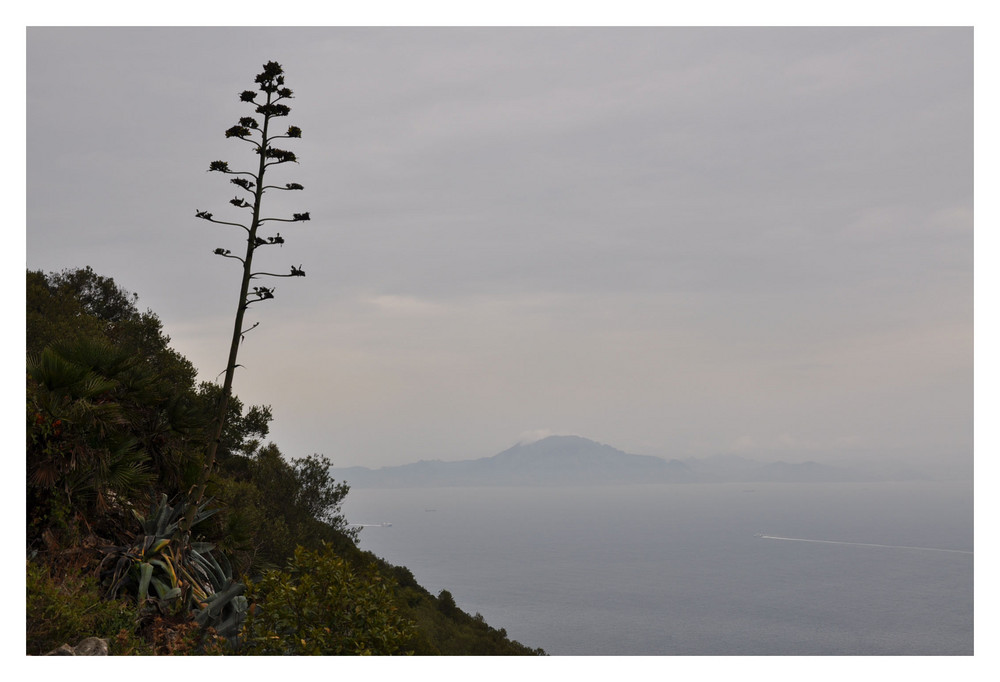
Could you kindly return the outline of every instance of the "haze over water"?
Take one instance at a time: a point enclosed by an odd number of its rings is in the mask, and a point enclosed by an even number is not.
[[[412,570],[418,582],[433,592],[448,589],[464,611],[481,613],[492,626],[505,628],[512,638],[555,655],[965,655],[973,653],[973,557],[971,484],[921,482],[854,484],[697,484],[571,488],[465,488],[352,490],[344,507],[350,520],[361,523],[390,522],[393,526],[363,529],[361,547]]]

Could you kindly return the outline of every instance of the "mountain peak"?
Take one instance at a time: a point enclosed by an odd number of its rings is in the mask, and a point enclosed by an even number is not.
[[[331,472],[353,486],[369,487],[521,486],[616,485],[639,483],[723,482],[730,481],[753,482],[809,482],[863,480],[864,475],[812,462],[796,463],[767,463],[735,456],[724,456],[680,461],[645,455],[628,454],[611,446],[576,435],[550,435],[527,443],[521,442],[495,455],[478,459],[457,461],[424,461],[374,470],[358,467]]]
[[[604,444],[576,435],[553,435],[528,443],[519,443],[496,455],[479,459],[450,462],[427,462],[384,468],[377,471],[353,469],[344,477],[350,485],[393,487],[424,486],[479,486],[590,485],[688,481],[692,478],[685,464],[656,457],[629,454]]]
[[[540,451],[547,451],[556,449],[575,448],[608,448],[617,452],[621,452],[609,446],[590,439],[575,435],[550,435],[543,438],[526,442],[521,441],[504,452],[520,449]]]

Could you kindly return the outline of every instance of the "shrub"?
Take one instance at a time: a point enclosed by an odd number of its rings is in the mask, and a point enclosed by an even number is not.
[[[298,547],[284,571],[271,570],[265,573],[260,581],[248,587],[248,598],[253,604],[244,635],[248,653],[271,655],[388,655],[408,653],[406,649],[414,634],[414,625],[398,613],[393,596],[394,584],[370,568],[355,572],[344,559],[336,555],[329,544],[324,543],[318,552]]]
[[[26,653],[30,655],[43,654],[65,644],[74,645],[86,637],[94,636],[107,639],[112,653],[145,653],[134,649],[141,644],[134,636],[135,608],[124,602],[102,600],[97,581],[92,577],[68,574],[55,579],[47,566],[28,560],[27,565],[26,595]]]

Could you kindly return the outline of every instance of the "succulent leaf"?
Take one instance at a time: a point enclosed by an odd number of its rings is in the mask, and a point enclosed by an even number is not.
[[[137,594],[137,600],[140,605],[146,601],[148,594],[148,590],[154,567],[149,563],[142,562],[139,566],[140,579]]]

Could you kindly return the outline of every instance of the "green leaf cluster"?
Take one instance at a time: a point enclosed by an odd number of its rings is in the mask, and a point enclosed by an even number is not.
[[[324,543],[318,550],[296,549],[284,570],[266,571],[260,580],[250,586],[248,595],[255,603],[244,634],[244,644],[250,653],[266,655],[391,655],[408,653],[407,647],[414,634],[414,625],[401,615],[395,603],[393,585],[373,567],[361,570],[354,568],[334,551],[332,546]]]
[[[447,590],[443,590],[435,597],[414,580],[411,572],[404,567],[388,566],[382,562],[379,569],[397,581],[397,601],[403,614],[416,624],[416,633],[412,645],[415,655],[533,656],[546,655],[542,649],[529,647],[510,639],[503,628],[494,628],[487,623],[480,613],[472,615],[459,608],[452,594]]]
[[[96,579],[92,575],[64,574],[55,579],[52,567],[41,561],[28,559],[26,563],[26,625],[26,654],[41,655],[66,643],[74,644],[91,635],[108,639],[112,654],[149,652],[143,641],[132,633],[135,625],[135,607],[124,601],[103,599]]]
[[[232,568],[224,554],[214,555],[215,545],[205,542],[190,542],[186,534],[179,533],[179,523],[185,514],[187,503],[171,506],[164,494],[147,519],[139,518],[141,530],[129,545],[112,549],[101,564],[113,562],[108,593],[113,598],[123,591],[134,595],[141,612],[148,606],[154,607],[159,613],[172,615],[191,612],[199,626],[212,628],[223,637],[235,639],[245,618],[247,607],[243,584],[233,579]],[[204,520],[219,510],[209,508],[206,501],[194,513],[195,524]]]
[[[340,505],[350,490],[345,483],[335,481],[329,474],[331,462],[320,454],[289,461],[272,442],[248,456],[232,456],[220,460],[220,473],[212,487],[212,493],[223,509],[214,521],[213,537],[223,538],[220,545],[242,572],[254,574],[262,570],[283,566],[298,546],[318,547],[324,542],[353,547],[359,530],[350,527],[340,511]]]

